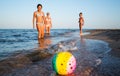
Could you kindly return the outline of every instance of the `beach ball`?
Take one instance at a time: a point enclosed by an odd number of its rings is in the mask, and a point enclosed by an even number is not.
[[[60,52],[56,54],[55,54],[52,60],[52,65],[55,72],[60,75],[67,75],[73,73],[74,69],[75,71],[76,65],[76,60],[74,56],[69,52]]]

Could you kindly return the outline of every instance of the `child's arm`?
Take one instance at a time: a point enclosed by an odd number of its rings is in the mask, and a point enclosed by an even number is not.
[[[78,22],[79,24],[80,22],[80,17]]]
[[[83,22],[83,26],[84,24],[84,18],[82,18]]]

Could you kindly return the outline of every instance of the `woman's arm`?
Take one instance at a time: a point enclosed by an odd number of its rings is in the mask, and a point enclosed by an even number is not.
[[[44,13],[45,12],[42,12],[43,16],[43,22],[45,25],[46,21],[45,18],[46,20]]]

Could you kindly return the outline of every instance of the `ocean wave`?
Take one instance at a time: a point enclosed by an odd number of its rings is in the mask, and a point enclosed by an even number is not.
[[[13,42],[27,42],[29,40],[25,39],[0,39],[0,42],[8,42],[6,43]]]

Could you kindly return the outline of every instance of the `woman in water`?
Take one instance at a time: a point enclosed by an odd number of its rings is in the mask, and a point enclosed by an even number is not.
[[[44,38],[44,23],[45,19],[44,12],[42,10],[42,6],[43,5],[39,4],[37,6],[37,11],[34,12],[33,17],[33,28],[35,28],[34,24],[35,26],[34,22],[36,21],[36,26],[38,33],[38,39],[43,38]]]
[[[51,20],[50,13],[47,12],[46,15],[45,19],[45,23],[46,33],[50,34],[50,30],[52,26],[52,21]]]

